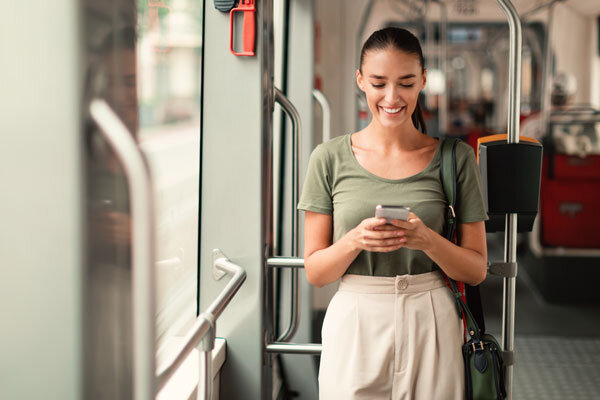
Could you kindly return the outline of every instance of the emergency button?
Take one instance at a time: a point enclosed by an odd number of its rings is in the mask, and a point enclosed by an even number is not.
[[[399,279],[398,278],[397,284],[397,288],[400,290],[404,290],[408,287],[408,283],[407,279],[403,278]]]

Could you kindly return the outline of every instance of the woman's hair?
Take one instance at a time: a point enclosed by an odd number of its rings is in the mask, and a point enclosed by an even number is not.
[[[366,53],[370,51],[379,50],[384,50],[391,47],[409,54],[413,54],[417,56],[424,72],[424,59],[421,47],[418,39],[411,33],[407,30],[400,28],[389,27],[374,32],[366,41],[363,45],[360,55],[360,64],[359,69],[362,74],[362,67]],[[411,118],[415,127],[425,134],[427,133],[420,102],[417,100],[416,106]]]

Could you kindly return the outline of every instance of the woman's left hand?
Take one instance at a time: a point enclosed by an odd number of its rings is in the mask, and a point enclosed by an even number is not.
[[[407,221],[399,220],[390,220],[390,223],[404,231],[404,236],[406,240],[404,247],[415,250],[427,251],[430,247],[432,242],[434,232],[429,228],[425,224],[418,216],[411,212],[410,211]]]

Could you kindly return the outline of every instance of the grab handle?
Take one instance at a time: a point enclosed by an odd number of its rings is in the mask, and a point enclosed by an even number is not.
[[[300,179],[300,170],[299,166],[300,156],[300,138],[301,126],[300,115],[295,107],[279,89],[274,88],[274,100],[281,105],[282,108],[291,120],[292,126],[292,190],[291,203],[292,218],[291,229],[292,257],[298,257],[299,247],[299,227],[298,223],[299,217],[299,211],[297,207],[299,197]],[[285,331],[281,334],[277,340],[279,342],[285,342],[290,340],[297,330],[299,317],[299,295],[298,270],[294,268],[291,272],[290,282],[291,284],[291,310],[289,323]]]

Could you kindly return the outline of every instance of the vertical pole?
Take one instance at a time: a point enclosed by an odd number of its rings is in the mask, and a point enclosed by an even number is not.
[[[510,0],[497,0],[499,4],[508,17],[510,36],[509,61],[509,95],[508,130],[508,143],[519,143],[519,108],[520,104],[521,60],[522,40],[521,23],[517,12]],[[504,351],[514,352],[515,289],[516,277],[504,278],[503,305],[503,331],[502,344]],[[506,214],[505,247],[505,262],[516,262],[517,213]],[[512,399],[513,367],[511,362],[506,369],[506,379],[507,399]]]
[[[444,91],[439,95],[438,110],[439,117],[438,118],[439,126],[438,131],[440,136],[446,134],[448,123],[448,104],[447,97],[448,99],[447,84],[448,77],[447,60],[447,23],[448,21],[446,4],[440,0],[435,0],[440,8],[440,21],[441,19],[440,28],[440,59],[439,61],[440,69],[444,77]]]
[[[552,61],[551,30],[553,23],[553,12],[555,4],[554,2],[548,6],[548,18],[546,28],[546,37],[544,51],[544,57],[545,59],[542,68],[543,74],[542,78],[541,99],[541,106],[542,118],[540,122],[542,129],[546,130],[548,127],[548,123],[550,112],[550,100],[549,85],[551,81],[552,73]]]

